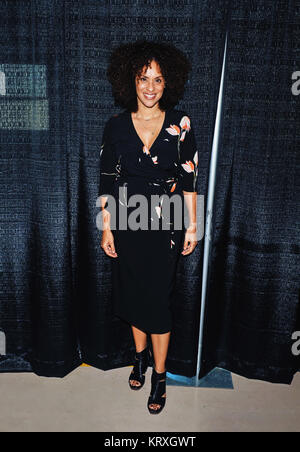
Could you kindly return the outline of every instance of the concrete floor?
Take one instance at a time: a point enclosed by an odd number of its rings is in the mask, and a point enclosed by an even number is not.
[[[187,432],[274,432],[278,431],[293,432],[300,432],[300,372],[296,375],[291,386],[274,384],[255,380],[251,380],[232,374],[234,390],[224,389],[167,386],[167,401],[163,412],[155,416],[149,414],[146,405],[150,389],[151,368],[147,372],[145,385],[140,392],[131,391],[127,382],[131,367],[103,371],[90,367],[80,367],[63,379],[43,378],[31,373],[0,373],[0,432]]]

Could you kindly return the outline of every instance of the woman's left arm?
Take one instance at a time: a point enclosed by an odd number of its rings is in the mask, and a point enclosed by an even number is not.
[[[198,165],[198,152],[196,146],[195,136],[190,119],[188,115],[184,115],[181,120],[180,125],[181,129],[180,142],[180,160],[182,180],[182,184],[185,203],[188,211],[189,220],[189,224],[186,230],[182,254],[185,255],[191,254],[197,245],[197,214],[196,210],[197,206],[197,191]]]

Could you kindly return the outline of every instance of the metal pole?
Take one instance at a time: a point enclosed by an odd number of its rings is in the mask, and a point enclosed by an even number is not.
[[[199,376],[201,365],[203,342],[204,316],[205,312],[205,303],[207,286],[207,282],[209,262],[209,258],[211,247],[212,216],[215,190],[216,176],[217,161],[220,133],[223,100],[224,80],[227,45],[227,30],[226,32],[224,50],[222,69],[219,92],[217,109],[214,132],[210,165],[208,187],[205,230],[204,241],[203,269],[202,276],[201,310],[200,311],[200,323],[198,347],[197,368],[195,380],[196,382],[196,386],[199,386],[200,381]]]

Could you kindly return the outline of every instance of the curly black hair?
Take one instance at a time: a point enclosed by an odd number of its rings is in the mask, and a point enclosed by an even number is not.
[[[165,81],[165,88],[162,96],[158,103],[161,110],[165,110],[174,107],[183,96],[185,84],[188,78],[188,74],[191,69],[191,64],[184,52],[173,45],[159,42],[142,39],[134,42],[127,43],[120,45],[113,50],[111,54],[106,74],[108,79],[112,86],[112,93],[115,100],[115,104],[130,110],[132,112],[136,112],[138,108],[135,81],[136,76],[140,76],[144,67],[149,67],[152,60],[155,60],[159,66]]]

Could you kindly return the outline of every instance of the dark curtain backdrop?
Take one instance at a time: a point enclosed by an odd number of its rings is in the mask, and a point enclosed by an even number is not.
[[[143,38],[172,42],[187,53],[193,65],[185,96],[178,107],[188,111],[194,123],[200,158],[199,193],[205,194],[225,35],[227,3],[223,1],[125,0],[104,1],[96,0],[2,1],[0,5],[1,40],[0,45],[0,69],[6,76],[6,93],[0,97],[1,165],[0,244],[1,280],[0,327],[7,336],[7,355],[0,357],[0,371],[31,371],[44,376],[63,376],[84,362],[104,370],[132,364],[135,349],[130,327],[113,316],[111,300],[111,261],[100,248],[101,233],[96,226],[100,160],[99,155],[104,123],[114,113],[120,111],[115,105],[105,73],[110,52],[118,44]],[[196,374],[203,244],[203,240],[191,256],[180,260],[176,301],[174,299],[174,326],[167,363],[169,371],[191,377]]]
[[[202,375],[215,366],[220,366],[246,377],[260,379],[276,383],[291,383],[294,373],[300,369],[300,359],[292,354],[292,333],[300,330],[300,162],[299,155],[300,97],[292,94],[292,74],[300,69],[300,2],[291,0],[277,1],[243,1],[233,0],[231,4],[231,17],[228,39],[228,50],[221,142],[218,167],[213,240],[205,326]]]
[[[290,353],[290,332],[296,330],[299,311],[299,231],[297,227],[298,167],[296,144],[299,131],[295,126],[297,97],[291,95],[291,73],[297,69],[299,18],[296,1],[260,1],[230,2],[219,0],[146,0],[0,1],[0,71],[6,74],[6,93],[0,95],[0,171],[1,177],[0,194],[0,327],[7,335],[7,355],[0,357],[0,371],[32,371],[43,376],[64,376],[83,362],[105,370],[132,364],[134,345],[129,326],[113,316],[111,301],[111,261],[100,248],[101,235],[96,226],[96,203],[99,181],[99,153],[104,123],[118,108],[114,104],[105,74],[110,50],[120,43],[146,38],[172,42],[189,55],[193,68],[184,98],[178,106],[189,112],[194,124],[199,153],[199,194],[207,195],[208,172],[223,54],[228,10],[231,14],[229,49],[218,175],[203,359],[201,376],[217,365],[253,378],[289,382],[297,366]],[[180,259],[174,314],[174,324],[167,364],[169,372],[190,376],[196,373],[202,271],[203,239],[190,257]]]

